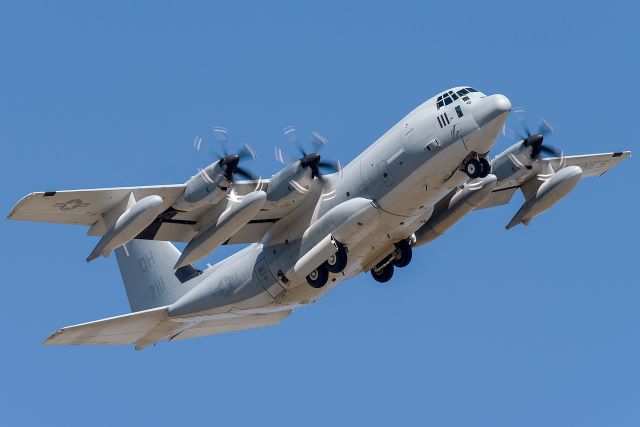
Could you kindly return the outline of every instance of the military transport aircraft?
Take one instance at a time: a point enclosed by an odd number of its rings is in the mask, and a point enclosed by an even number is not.
[[[544,120],[537,131],[525,130],[516,143],[490,161],[488,157],[512,108],[509,99],[501,94],[487,95],[467,86],[449,89],[418,106],[345,167],[322,159],[317,150],[326,142],[320,134],[314,134],[312,151],[304,151],[292,126],[284,132],[299,148],[302,155],[267,180],[255,179],[239,162],[256,155],[248,145],[236,153],[226,153],[183,184],[137,187],[37,192],[23,197],[9,214],[7,219],[86,225],[90,236],[101,236],[88,261],[114,251],[133,313],[58,329],[43,342],[50,345],[134,344],[137,350],[166,339],[170,341],[277,324],[299,307],[314,302],[339,283],[362,272],[369,272],[378,283],[391,280],[395,269],[409,265],[413,248],[434,240],[470,211],[506,204],[519,188],[526,199],[506,228],[528,223],[568,194],[582,177],[601,175],[630,155],[629,151],[566,157],[543,142],[552,129]],[[232,256],[203,270],[192,264],[224,244],[249,244]],[[171,242],[187,242],[182,254]],[[224,140],[227,131],[219,127],[214,132]],[[276,156],[283,161],[286,157],[281,149]]]

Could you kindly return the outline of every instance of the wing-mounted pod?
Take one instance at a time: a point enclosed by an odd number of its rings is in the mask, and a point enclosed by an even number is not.
[[[553,172],[546,174],[538,174],[528,180],[521,185],[521,190],[526,200],[516,214],[507,225],[505,229],[509,229],[521,223],[528,225],[534,216],[538,216],[552,207],[569,193],[575,187],[582,176],[583,172],[579,166],[574,165],[563,168],[557,172]]]
[[[266,193],[262,191],[254,191],[236,201],[229,203],[229,207],[220,215],[214,223],[208,224],[205,223],[195,226],[201,230],[186,246],[175,266],[176,269],[199,260],[206,256],[226,241],[248,223],[260,210],[264,206],[266,199]]]
[[[154,221],[158,215],[162,212],[164,200],[160,196],[154,195],[149,196],[136,201],[132,193],[128,193],[130,194],[117,205],[104,215],[100,222],[92,227],[106,227],[106,231],[96,246],[86,260],[91,261],[101,256],[107,257],[112,250],[128,242],[134,238]],[[89,235],[93,231],[90,228]]]
[[[436,205],[434,212],[427,222],[424,224],[415,232],[416,240],[415,247],[428,243],[441,235],[464,216],[483,202],[491,193],[496,186],[497,180],[496,175],[490,174],[484,178],[474,180],[467,183],[453,194],[446,197]]]

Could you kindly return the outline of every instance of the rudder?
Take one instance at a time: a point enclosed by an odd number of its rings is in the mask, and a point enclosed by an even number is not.
[[[192,279],[198,276],[201,272],[191,264],[174,271],[173,267],[182,253],[170,242],[149,240],[133,240],[115,250],[116,257],[131,309],[134,312],[168,305],[174,302],[193,288],[198,281]]]

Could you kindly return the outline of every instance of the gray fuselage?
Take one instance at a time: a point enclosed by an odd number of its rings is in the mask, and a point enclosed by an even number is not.
[[[326,176],[324,182],[314,180],[303,202],[291,213],[274,224],[259,244],[255,243],[208,269],[196,279],[199,283],[169,308],[169,315],[183,317],[218,315],[229,312],[264,312],[288,309],[313,302],[342,281],[369,269],[391,252],[395,243],[410,236],[429,219],[435,204],[453,189],[465,183],[469,178],[459,167],[468,157],[485,155],[494,145],[511,107],[508,99],[502,95],[486,96],[478,91],[437,109],[435,96],[413,110],[338,173]],[[353,199],[369,200],[375,209],[376,219],[375,226],[348,244],[348,265],[342,273],[331,274],[327,285],[319,289],[309,286],[303,278],[293,272],[293,267],[306,250],[327,234],[333,233],[338,224],[322,217],[329,211]],[[314,236],[306,232],[316,223]]]

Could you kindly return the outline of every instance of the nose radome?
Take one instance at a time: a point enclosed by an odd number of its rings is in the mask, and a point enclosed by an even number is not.
[[[478,126],[482,127],[495,119],[503,115],[506,116],[510,112],[512,107],[510,101],[506,96],[499,94],[491,95],[476,101],[475,105],[473,108],[473,116]]]

